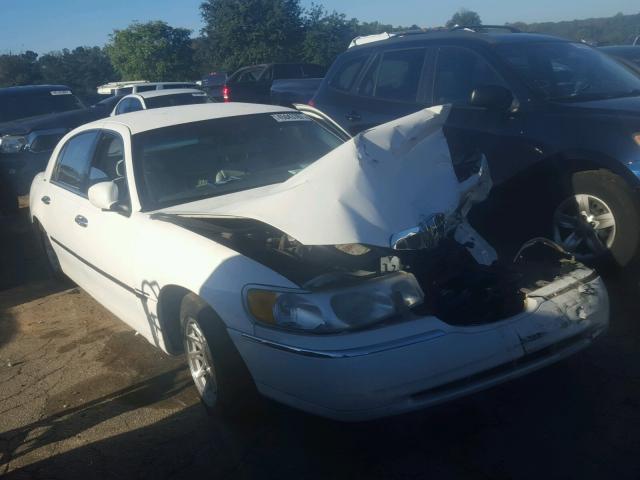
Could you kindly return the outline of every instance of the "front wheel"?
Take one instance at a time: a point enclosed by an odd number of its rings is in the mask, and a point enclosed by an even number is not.
[[[210,306],[195,294],[189,293],[182,299],[180,314],[184,348],[190,372],[202,403],[209,414],[216,415],[233,416],[248,409],[255,402],[257,395],[255,386],[245,364],[230,338],[223,323]]]
[[[553,239],[582,262],[622,267],[628,266],[637,255],[640,236],[640,209],[634,192],[622,178],[605,170],[575,172],[571,179],[571,194],[565,196],[556,207],[553,216]]]

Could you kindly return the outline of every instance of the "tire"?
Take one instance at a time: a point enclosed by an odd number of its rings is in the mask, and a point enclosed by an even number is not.
[[[575,255],[581,261],[605,268],[616,267],[627,267],[637,258],[640,239],[640,208],[637,196],[628,184],[620,177],[607,170],[594,170],[572,173],[569,189],[555,206],[552,221],[553,239]]]
[[[209,415],[228,417],[233,417],[247,413],[255,406],[258,395],[255,385],[245,364],[230,338],[224,324],[211,307],[195,294],[189,293],[182,299],[180,311],[181,330],[184,348],[190,371],[203,406]]]

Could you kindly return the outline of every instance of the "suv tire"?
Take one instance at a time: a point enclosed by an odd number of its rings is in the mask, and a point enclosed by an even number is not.
[[[569,189],[555,206],[553,215],[552,238],[568,250],[575,254],[579,260],[605,267],[626,267],[637,257],[640,240],[640,206],[632,189],[622,178],[606,170],[592,170],[573,173],[570,178]]]

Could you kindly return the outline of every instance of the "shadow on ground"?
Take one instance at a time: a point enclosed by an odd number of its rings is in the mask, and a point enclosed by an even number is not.
[[[228,421],[207,417],[200,405],[192,405],[146,427],[126,432],[52,456],[13,472],[6,478],[192,478],[205,476],[209,478],[439,478],[600,479],[604,478],[633,479],[640,477],[640,387],[639,308],[634,301],[637,288],[629,278],[610,279],[614,323],[610,332],[588,350],[564,362],[508,384],[465,399],[417,413],[365,423],[345,424],[325,420],[265,401],[260,411],[248,413],[242,420]],[[48,418],[11,434],[24,436],[35,427],[52,426],[73,436],[127,407],[127,397],[153,392],[149,401],[170,397],[185,386],[176,383],[173,371],[106,397]]]

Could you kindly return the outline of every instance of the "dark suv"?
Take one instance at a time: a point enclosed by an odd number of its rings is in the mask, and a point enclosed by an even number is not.
[[[62,136],[75,127],[108,116],[114,106],[121,97],[112,96],[87,109],[66,85],[34,85],[0,89],[0,202],[3,210],[15,209],[16,195],[23,195],[27,193],[34,175],[45,168],[51,152]]]
[[[455,31],[401,34],[392,38],[351,48],[335,61],[311,103],[338,122],[352,134],[432,105],[453,104],[445,129],[456,167],[473,152],[483,152],[488,158],[495,187],[489,200],[472,215],[472,221],[490,239],[499,233],[513,240],[513,245],[530,235],[549,236],[584,260],[610,260],[625,266],[637,255],[640,235],[640,78],[628,68],[592,47],[548,36],[465,27]]]

